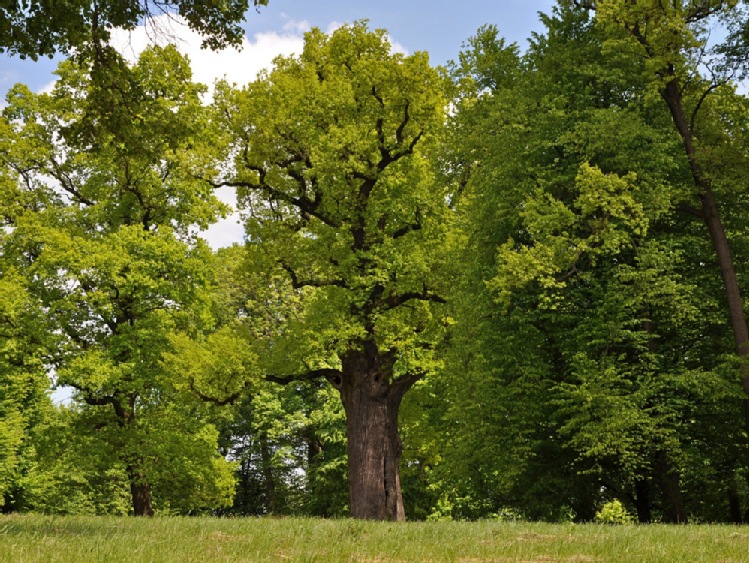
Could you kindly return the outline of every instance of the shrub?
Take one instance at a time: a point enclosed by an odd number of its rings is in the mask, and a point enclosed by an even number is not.
[[[595,515],[595,522],[603,524],[626,524],[634,521],[634,517],[630,514],[619,500],[612,500],[612,501],[605,503]]]

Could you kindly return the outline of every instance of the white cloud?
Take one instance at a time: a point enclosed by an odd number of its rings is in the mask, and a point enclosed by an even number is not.
[[[38,91],[39,94],[48,94],[52,93],[55,87],[57,81],[56,79],[49,82]]]
[[[387,33],[387,38],[390,44],[391,48],[391,53],[405,55],[409,55],[409,51],[405,47],[399,43],[393,40],[392,36]]]
[[[310,24],[306,20],[300,21],[290,20],[284,24],[283,29],[285,32],[295,34],[302,35],[311,29]]]
[[[183,20],[171,16],[164,15],[154,18],[145,26],[140,26],[132,31],[116,30],[112,35],[112,44],[133,63],[139,55],[149,44],[162,44],[174,43],[182,53],[188,56],[193,72],[193,79],[211,87],[216,80],[225,78],[229,81],[241,85],[253,81],[261,70],[272,68],[273,59],[280,55],[288,56],[300,53],[303,47],[303,33],[310,28],[306,22],[288,22],[281,33],[274,31],[258,33],[250,40],[245,38],[240,49],[230,48],[215,52],[207,49],[201,49],[201,36],[187,27]]]
[[[242,86],[254,80],[262,70],[272,68],[274,59],[280,55],[287,56],[301,53],[303,46],[303,35],[310,27],[306,21],[288,21],[281,32],[270,31],[256,34],[251,40],[244,38],[241,49],[229,48],[216,52],[200,48],[201,36],[191,30],[177,18],[164,15],[156,18],[146,26],[141,26],[130,32],[118,30],[112,34],[112,43],[130,62],[135,62],[140,53],[149,45],[174,43],[183,54],[187,55],[191,63],[194,81],[206,84],[209,88],[208,102],[212,87],[216,80],[224,79]],[[239,220],[239,214],[235,212],[200,234],[215,248],[243,241],[244,230]],[[236,207],[236,199],[232,190],[223,190],[217,195],[232,207]]]
[[[231,245],[240,242],[244,241],[244,228],[239,211],[234,211],[225,218],[215,223],[200,234],[214,249]],[[229,187],[223,187],[216,190],[216,195],[220,200],[236,209],[236,189]]]

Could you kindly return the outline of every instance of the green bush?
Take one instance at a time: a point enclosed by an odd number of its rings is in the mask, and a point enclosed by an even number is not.
[[[604,504],[595,516],[595,522],[603,524],[626,524],[634,521],[634,517],[630,514],[619,500],[614,500]]]

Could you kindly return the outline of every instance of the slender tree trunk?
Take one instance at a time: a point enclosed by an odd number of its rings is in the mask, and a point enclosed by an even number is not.
[[[735,353],[742,361],[740,366],[743,389],[749,395],[749,368],[746,361],[749,357],[749,332],[744,312],[743,303],[732,256],[724,227],[721,220],[718,205],[708,178],[704,175],[698,157],[690,122],[684,109],[682,95],[678,82],[674,77],[665,85],[662,95],[668,106],[677,130],[681,136],[693,179],[695,184],[700,190],[701,209],[700,214],[707,228],[718,263],[723,283],[729,318],[734,338]],[[743,402],[744,424],[749,432],[749,396]]]
[[[403,394],[400,389],[389,382],[389,374],[383,372],[374,343],[366,346],[364,351],[350,354],[344,361],[344,376],[341,384],[340,391],[347,418],[347,439],[351,517],[362,519],[399,521],[405,519],[405,515],[400,487],[399,468],[401,445],[397,429],[398,412]]]
[[[662,451],[657,454],[655,468],[663,497],[663,517],[665,522],[670,523],[687,523],[687,517],[680,486],[680,480],[678,472],[672,465],[667,453]]]
[[[269,445],[267,436],[261,435],[259,439],[260,443],[260,448],[263,477],[266,495],[266,508],[269,514],[275,514],[278,510],[275,478],[274,477],[272,467],[272,456]]]
[[[742,515],[740,497],[735,483],[731,483],[727,490],[727,494],[729,506],[730,521],[736,524],[740,524],[743,522]]]
[[[131,466],[127,468],[127,474],[130,482],[130,486],[134,516],[153,516],[153,512],[151,488],[140,471],[136,468]]]
[[[638,522],[643,524],[652,522],[651,507],[650,485],[647,479],[638,479],[635,484],[635,501],[638,519]]]

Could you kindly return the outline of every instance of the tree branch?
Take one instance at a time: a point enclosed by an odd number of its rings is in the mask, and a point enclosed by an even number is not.
[[[270,374],[266,374],[264,378],[269,381],[284,385],[299,381],[308,381],[321,378],[327,379],[334,387],[339,388],[344,374],[339,370],[328,368],[320,368],[322,369],[311,370],[305,373],[286,376],[279,376]]]
[[[425,376],[425,372],[421,371],[415,372],[408,373],[392,382],[387,394],[399,400],[413,387],[413,385]]]
[[[421,214],[419,208],[416,211],[416,218],[415,222],[402,226],[393,233],[392,238],[397,239],[402,237],[409,233],[414,231],[421,230],[422,226],[421,221]]]
[[[318,211],[319,199],[311,200],[307,196],[295,197],[285,193],[270,186],[263,181],[264,171],[259,168],[250,168],[253,170],[261,173],[261,180],[258,184],[246,181],[230,180],[219,182],[215,182],[200,177],[214,188],[227,187],[244,187],[253,190],[258,190],[263,191],[275,199],[289,204],[296,208],[300,211],[318,219],[323,223],[334,228],[340,228],[342,225],[341,221],[332,218]]]
[[[572,0],[572,3],[575,7],[585,9],[591,11],[596,11],[597,9],[596,3],[594,1],[584,0]]]
[[[695,130],[695,123],[698,112],[704,102],[710,93],[726,83],[725,81],[720,81],[716,82],[713,82],[702,94],[691,114],[690,119],[690,129],[693,133]]]
[[[410,120],[409,109],[409,103],[407,100],[404,107],[404,118],[403,120],[396,130],[396,140],[398,144],[403,144],[403,132],[405,128]]]
[[[300,280],[293,268],[282,260],[277,261],[281,266],[289,275],[294,289],[299,289],[303,287],[322,287],[335,286],[344,288],[347,287],[344,280],[316,280],[312,279],[306,280]]]
[[[244,392],[250,385],[249,381],[239,390],[225,397],[220,399],[206,394],[196,388],[194,378],[190,377],[188,384],[191,391],[199,398],[203,401],[218,406],[224,406],[235,403],[240,398]]]
[[[391,310],[412,300],[428,301],[442,304],[447,303],[446,299],[436,294],[429,291],[425,283],[422,292],[408,292],[398,295],[392,295],[385,299],[384,303],[390,311]]]
[[[680,203],[678,206],[678,210],[694,217],[704,220],[704,214],[701,209],[695,208],[685,203]]]

